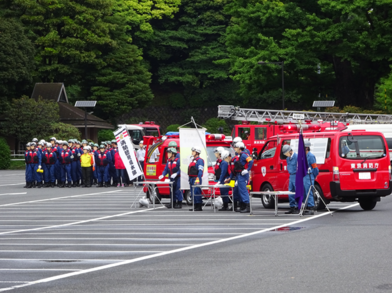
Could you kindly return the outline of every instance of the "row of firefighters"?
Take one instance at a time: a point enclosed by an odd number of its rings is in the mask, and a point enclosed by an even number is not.
[[[70,139],[67,141],[56,140],[53,136],[48,142],[34,138],[32,142],[26,144],[25,158],[26,166],[26,183],[25,188],[40,187],[52,187],[56,186],[61,187],[90,187],[95,184],[98,187],[106,187],[113,186],[122,187],[133,183],[129,179],[125,166],[118,152],[117,144],[116,140],[101,142],[101,145],[93,143],[88,143],[85,139],[81,142],[75,139]],[[141,147],[136,156],[144,159],[145,151],[142,141],[140,144]],[[144,164],[141,160],[140,165]]]
[[[53,136],[49,142],[34,140],[26,145],[25,157],[26,165],[26,188],[39,187],[54,187],[56,182],[58,187],[75,187],[79,186],[88,187],[97,183],[97,187],[110,186],[124,187],[127,181],[127,172],[118,151],[116,140],[104,142],[100,145],[72,139],[65,141],[58,141]],[[223,203],[222,211],[230,210],[229,187],[223,186],[234,179],[233,198],[234,210],[243,213],[249,213],[250,209],[248,188],[250,171],[253,165],[253,159],[239,136],[232,141],[235,154],[233,158],[230,152],[221,147],[214,149],[217,160],[215,166],[215,175],[219,185]],[[167,205],[168,208],[182,209],[183,194],[180,184],[180,158],[177,143],[173,141],[169,143],[169,147],[167,151],[168,159],[163,173],[159,177],[160,181],[167,175],[173,183],[171,198],[174,202]],[[198,185],[202,185],[202,180],[204,169],[204,161],[200,156],[202,151],[200,147],[193,147],[192,152],[192,160],[188,167],[188,175],[191,194],[194,200],[194,211],[202,211],[202,191]],[[314,201],[311,187],[318,173],[315,156],[310,152],[310,145],[305,145],[309,169],[309,176],[304,176],[305,198],[309,193],[308,206],[310,213],[314,214]],[[285,145],[282,152],[287,156],[287,168],[290,175],[289,184],[289,191],[295,192],[295,180],[297,168],[297,156],[289,146]],[[140,141],[140,148],[136,154],[142,169],[144,164],[145,149]],[[290,210],[286,213],[298,213],[298,208],[294,196],[289,195]]]

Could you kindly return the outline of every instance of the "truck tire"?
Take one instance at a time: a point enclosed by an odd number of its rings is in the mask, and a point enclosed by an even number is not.
[[[187,205],[191,205],[190,206],[194,203],[192,203],[192,198],[190,190],[186,190],[183,196],[185,201],[186,201]]]
[[[360,199],[359,202],[360,205],[363,210],[368,211],[373,210],[377,203],[377,201],[375,201],[372,199]]]
[[[314,201],[316,210],[324,210],[325,208],[325,206],[323,202],[314,194],[313,193],[314,199]],[[324,199],[324,196],[322,190],[319,185],[318,186],[316,183],[315,188],[320,196]]]
[[[275,208],[275,201],[273,196],[272,195],[264,194],[261,197],[261,201],[265,209],[271,209]],[[273,190],[272,186],[268,183],[267,183],[262,187],[261,191],[273,191]]]

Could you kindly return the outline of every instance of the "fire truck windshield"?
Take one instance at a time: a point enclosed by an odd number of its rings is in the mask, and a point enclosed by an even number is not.
[[[209,158],[208,163],[208,167],[210,167],[214,166],[216,162],[216,158],[214,152],[214,151],[216,148],[216,146],[210,146],[212,147],[207,147],[208,156]],[[234,156],[235,154],[234,150],[232,148],[224,147],[223,147],[224,149],[229,151],[231,154],[231,156]]]
[[[142,142],[143,138],[143,134],[141,130],[128,130],[129,134],[132,139],[133,144],[134,144],[138,145],[141,140]]]
[[[339,149],[340,156],[347,159],[360,159],[367,158],[372,159],[381,158],[386,156],[386,148],[383,140],[381,136],[372,135],[366,136],[356,136],[348,135],[340,138]]]

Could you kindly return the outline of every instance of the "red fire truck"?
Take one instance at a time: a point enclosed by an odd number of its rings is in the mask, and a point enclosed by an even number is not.
[[[319,173],[315,180],[315,187],[326,203],[333,201],[349,202],[358,201],[364,210],[372,210],[380,199],[392,193],[391,168],[387,143],[382,133],[378,132],[358,131],[342,131],[324,132],[304,133],[304,139],[312,142],[311,151],[322,164],[318,163]],[[287,169],[286,159],[281,150],[284,145],[295,145],[295,140],[298,140],[299,134],[294,134],[274,136],[268,139],[253,166],[252,171],[252,189],[263,191],[281,191],[288,190],[289,176]],[[261,197],[262,204],[266,208],[272,208],[275,204],[272,196],[266,195]],[[324,208],[322,201],[317,201],[315,196],[315,204],[319,210]],[[278,200],[288,201],[287,197],[283,197]],[[290,126],[280,126],[285,129]]]
[[[308,125],[304,128],[304,132],[314,132],[317,125],[321,125],[321,131],[332,131],[341,130],[349,124],[365,124],[392,123],[392,115],[376,114],[337,113],[323,112],[289,111],[260,109],[250,109],[237,107],[230,105],[220,105],[218,108],[218,118],[229,119],[242,122],[242,125],[235,125],[232,133],[232,137],[241,137],[248,149],[258,153],[263,147],[267,139],[272,136],[296,131],[295,126],[299,119]],[[283,130],[279,126],[285,123],[290,123],[294,124],[292,129],[287,128]]]
[[[389,163],[389,157],[388,146],[382,133],[378,132],[368,132],[364,130],[345,130],[347,125],[360,124],[383,124],[392,122],[392,115],[318,112],[291,111],[256,109],[245,109],[229,105],[218,106],[218,118],[246,121],[240,125],[236,125],[233,131],[233,137],[238,136],[242,137],[247,147],[257,152],[256,159],[251,172],[252,184],[252,190],[288,190],[289,175],[287,171],[286,159],[281,152],[282,145],[298,138],[298,121],[305,122],[304,137],[311,140],[324,140],[325,150],[325,158],[321,158],[323,163],[319,165],[320,172],[315,181],[315,187],[326,202],[335,201],[358,201],[363,209],[368,210],[373,209],[380,198],[391,194],[391,167]],[[264,207],[271,209],[274,205],[273,197],[266,195],[261,198]],[[345,156],[342,150],[343,146],[347,146],[346,151],[349,150]],[[317,202],[318,209],[323,208],[322,203]],[[250,125],[250,122],[256,122],[260,125]]]
[[[145,179],[148,181],[157,181],[159,176],[161,175],[167,162],[167,149],[170,142],[175,141],[180,148],[180,140],[178,134],[169,133],[163,137],[166,139],[161,139],[155,142],[153,137],[145,137],[144,142],[148,151],[146,153],[144,168]],[[231,147],[232,140],[227,140],[223,134],[206,134],[206,143],[209,160],[204,164],[208,164],[209,184],[216,184],[214,172],[214,167],[216,160],[214,153],[215,148],[219,147],[223,147],[228,150],[234,155],[234,151]],[[157,197],[160,199],[164,197],[169,197],[169,186],[161,185],[157,187]],[[192,203],[192,198],[189,190],[184,190],[184,198],[190,206]],[[150,158],[157,148],[159,152],[159,156],[157,162],[150,163]],[[204,190],[202,191],[206,198],[209,196],[209,192]],[[216,192],[216,195],[219,195],[219,188]],[[149,192],[145,187],[145,192]],[[148,193],[146,197],[151,197]]]

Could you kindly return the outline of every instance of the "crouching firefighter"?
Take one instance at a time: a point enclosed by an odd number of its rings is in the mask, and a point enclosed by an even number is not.
[[[176,209],[182,209],[182,202],[183,198],[182,193],[180,189],[180,162],[178,158],[176,158],[177,152],[176,148],[169,148],[167,151],[168,156],[168,160],[164,170],[161,176],[159,176],[159,181],[167,175],[170,177],[170,182],[173,182],[172,188],[170,196],[171,202],[165,207],[170,208],[172,207],[172,199],[173,201],[173,207]]]
[[[249,181],[249,172],[253,165],[253,160],[245,150],[245,144],[242,142],[238,142],[235,146],[235,150],[239,155],[239,159],[235,163],[234,170],[236,174],[238,185],[238,190],[240,198],[240,213],[249,213],[250,211],[249,198],[249,194],[247,189],[247,185]]]
[[[201,149],[193,147],[192,150],[192,156],[193,158],[191,162],[188,167],[188,172],[191,195],[194,201],[194,211],[202,211],[202,192],[200,187],[191,188],[194,186],[202,184],[202,180],[204,169],[204,160],[200,157]],[[193,209],[188,210],[193,212]]]

